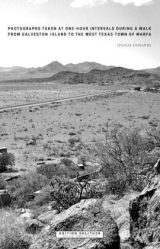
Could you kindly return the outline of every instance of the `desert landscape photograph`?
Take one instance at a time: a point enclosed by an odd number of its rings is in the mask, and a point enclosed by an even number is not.
[[[0,249],[160,249],[160,199],[159,195],[160,187],[160,82],[159,17],[160,3],[156,0],[66,0],[13,0],[0,1],[0,135]],[[49,32],[55,32],[54,38]],[[138,31],[143,33],[137,36]],[[142,44],[137,47],[133,44]],[[45,31],[47,36],[42,36]],[[12,36],[7,32],[13,32]],[[29,35],[24,36],[23,32]]]

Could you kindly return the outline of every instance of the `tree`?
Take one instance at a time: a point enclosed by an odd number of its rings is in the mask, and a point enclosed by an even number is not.
[[[115,190],[116,181],[117,183],[117,188],[121,187],[125,189],[127,188],[131,188],[134,190],[141,190],[143,187],[143,180],[147,172],[152,168],[154,163],[156,159],[152,157],[150,153],[154,147],[153,138],[151,142],[151,135],[143,134],[141,128],[135,128],[131,130],[126,128],[119,124],[114,123],[109,127],[107,123],[106,131],[106,135],[105,142],[97,142],[96,146],[96,150],[101,166],[101,170],[104,175],[112,184]]]
[[[15,164],[15,157],[13,153],[3,152],[4,153],[0,153],[0,172],[2,172],[6,170],[7,170],[7,166],[14,166]]]

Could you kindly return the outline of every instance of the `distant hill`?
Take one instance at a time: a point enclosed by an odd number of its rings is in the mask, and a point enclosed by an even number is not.
[[[27,68],[15,66],[16,67],[0,67],[0,73],[24,73],[28,72],[28,69]]]
[[[94,69],[103,70],[107,70],[113,68],[113,66],[108,66],[102,65],[98,63],[92,62],[84,62],[82,63],[74,64],[70,63],[72,64],[68,64],[67,63],[66,68],[68,68],[68,70],[81,73],[85,73],[89,72]]]
[[[45,79],[47,81],[62,81],[60,80],[64,81],[69,80],[73,77],[79,74],[74,72],[68,71],[63,71],[61,72],[60,72],[52,76]]]
[[[145,71],[146,71],[146,72],[160,76],[160,67],[156,67],[158,68],[146,69],[142,70]]]
[[[12,77],[15,79],[19,79],[19,77],[21,77],[19,74],[26,74],[22,76],[22,77],[27,78],[36,78],[36,76],[40,78],[42,78],[45,76],[42,74],[50,75],[50,76],[57,73],[65,71],[70,71],[74,72],[85,73],[89,72],[94,69],[105,70],[107,70],[114,67],[112,66],[108,66],[102,65],[98,63],[92,62],[85,62],[77,64],[70,64],[64,65],[58,62],[59,61],[54,61],[49,64],[42,67],[34,68],[29,68],[14,66],[16,67],[0,67],[0,76],[3,76],[5,80],[6,79]]]
[[[57,73],[61,71],[65,71],[67,70],[66,67],[57,61],[54,61],[49,64],[43,67],[39,67],[33,70],[30,70],[30,73],[53,73],[51,74]]]
[[[149,85],[160,84],[160,77],[156,75],[148,73],[144,71],[135,70],[131,69],[127,69],[122,67],[116,67],[106,70],[102,70],[94,69],[87,73],[77,73],[69,71],[61,72],[52,76],[53,77],[46,78],[45,81],[59,81],[64,83],[75,84],[90,84],[94,83],[105,84],[115,84],[115,83],[119,84],[136,85],[141,85],[139,86],[145,85]]]
[[[12,81],[16,80],[19,82],[28,82],[32,81],[37,82],[51,82],[53,81],[62,83],[75,84],[93,84],[95,83],[103,85],[104,84],[118,84],[146,86],[152,86],[160,84],[160,67],[155,69],[137,70],[129,69],[121,67],[106,66],[98,63],[92,62],[86,62],[75,64],[71,64],[63,65],[57,61],[54,61],[49,64],[43,67],[33,68],[15,67],[7,68],[0,67],[0,81]]]
[[[30,72],[30,73],[34,72],[34,73],[38,72],[36,73],[58,73],[64,71],[70,71],[74,72],[85,73],[89,72],[94,69],[105,70],[107,70],[113,67],[114,66],[106,66],[93,62],[85,62],[77,64],[72,64],[63,65],[57,61],[55,61],[43,67],[36,68],[35,70],[31,71]]]

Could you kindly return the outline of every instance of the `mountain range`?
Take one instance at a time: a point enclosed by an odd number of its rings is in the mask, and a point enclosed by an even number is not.
[[[39,82],[46,81],[44,82],[55,81],[62,82],[72,84],[80,84],[78,83],[87,84],[95,83],[104,84],[110,84],[114,83],[129,84],[151,85],[160,84],[160,67],[155,68],[151,69],[137,70],[129,69],[121,67],[108,66],[102,65],[98,63],[92,62],[86,62],[75,64],[71,64],[63,65],[57,61],[54,61],[49,64],[43,67],[34,68],[16,67],[0,67],[0,81],[13,81],[15,80],[20,82],[23,81],[32,81]]]
[[[23,67],[15,66],[13,67],[0,67],[0,73],[23,73],[28,72],[28,69]]]
[[[42,67],[34,68],[27,68],[18,66],[10,67],[0,67],[0,74],[22,74],[26,73],[33,74],[45,74],[43,73],[51,74],[55,74],[64,71],[68,71],[80,73],[87,73],[95,69],[100,70],[108,70],[114,68],[114,66],[108,66],[104,65],[94,62],[88,62],[88,61],[80,63],[75,64],[71,63],[64,65],[57,61],[54,61],[49,64]],[[160,67],[156,67],[158,68],[144,69],[143,70],[143,71],[160,76]]]
[[[0,67],[0,73],[27,73],[31,74],[44,73],[49,73],[54,74],[58,73],[62,71],[69,71],[81,73],[85,73],[89,72],[94,69],[103,70],[107,70],[113,68],[113,66],[108,66],[102,65],[98,63],[92,62],[86,62],[75,64],[69,63],[71,64],[64,65],[58,62],[59,61],[54,61],[49,64],[43,67],[34,68],[16,67]]]
[[[75,73],[77,72],[66,71],[60,72],[50,77],[41,79],[43,81],[51,82],[53,81],[57,81],[65,83],[74,84],[86,84],[97,83],[102,85],[105,84],[116,84],[114,83],[121,84],[133,85],[135,84],[151,86],[155,85],[160,84],[160,77],[157,75],[143,71],[136,70],[123,68],[124,67],[115,67],[106,70],[102,70],[94,69],[87,73]]]
[[[160,67],[156,67],[158,68],[146,69],[143,70],[146,71],[146,72],[154,74],[160,76]]]
[[[26,77],[21,77],[21,79],[16,79],[16,83],[17,82],[54,82],[58,83],[77,84],[94,84],[96,83],[100,85],[112,84],[131,85],[151,87],[160,86],[160,76],[141,70],[142,71],[138,70],[129,69],[121,67],[115,67],[105,70],[93,69],[89,72],[86,73],[82,73],[70,71],[61,71],[57,73],[53,74],[44,73],[42,74],[36,73],[34,78],[32,77],[24,78]],[[11,82],[15,81],[15,79],[11,78],[13,79],[5,80],[8,82],[12,81]],[[23,76],[26,74],[22,74]]]

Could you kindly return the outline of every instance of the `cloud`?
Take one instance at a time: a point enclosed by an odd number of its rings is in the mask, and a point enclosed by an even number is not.
[[[76,8],[88,7],[92,7],[97,5],[101,5],[107,2],[107,0],[74,0],[71,4],[70,6]],[[111,0],[116,3],[121,3],[122,5],[133,4],[136,6],[140,6],[149,4],[153,3],[154,0]]]
[[[40,4],[47,3],[49,1],[47,0],[28,0],[26,1],[27,3]]]
[[[74,8],[91,7],[93,7],[97,5],[101,5],[105,4],[108,0],[73,0],[70,6]],[[134,4],[136,6],[140,6],[150,4],[154,2],[154,0],[111,0],[109,1],[114,1],[112,2],[123,4],[121,5]],[[26,0],[27,3],[37,4],[41,4],[46,3],[50,0]]]
[[[121,3],[122,5],[126,5],[132,3],[136,6],[140,6],[145,5],[152,3],[153,3],[153,0],[112,0],[116,3]]]
[[[70,6],[75,8],[88,7],[92,7],[96,5],[101,5],[107,2],[107,0],[74,0],[71,4]]]

